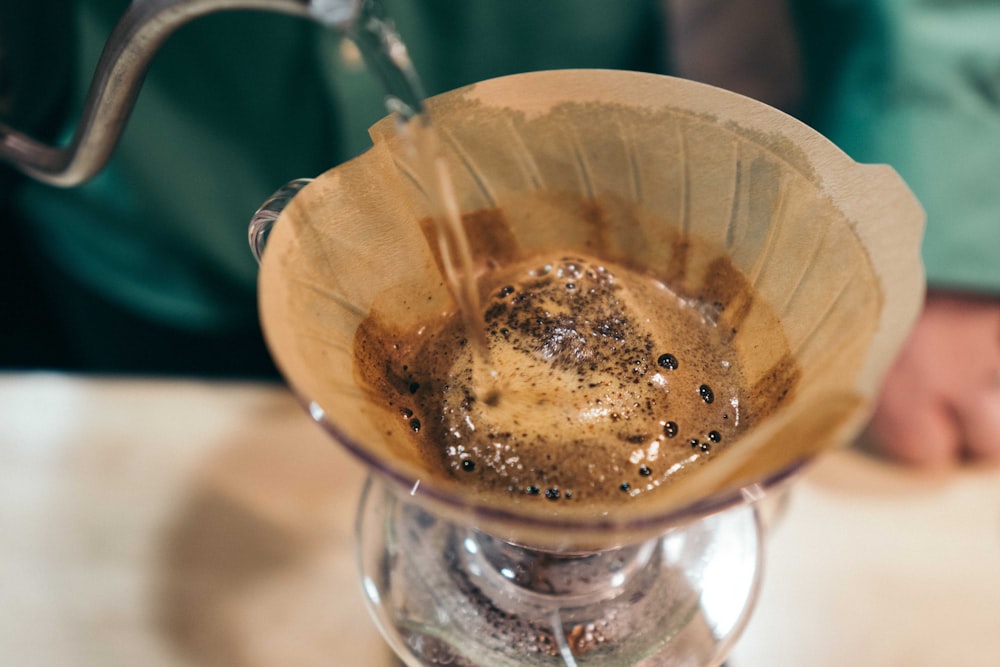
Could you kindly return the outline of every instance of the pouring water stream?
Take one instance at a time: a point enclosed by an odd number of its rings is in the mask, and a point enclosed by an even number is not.
[[[485,332],[481,318],[481,303],[472,254],[451,178],[442,151],[441,139],[423,103],[425,94],[406,47],[379,0],[362,0],[361,14],[351,25],[347,35],[358,48],[367,67],[380,81],[386,96],[385,100],[387,111],[397,113],[397,130],[408,148],[419,175],[426,179],[424,191],[429,203],[446,283],[454,300],[472,349],[474,386],[479,400],[492,404],[499,400],[498,377],[492,366]]]

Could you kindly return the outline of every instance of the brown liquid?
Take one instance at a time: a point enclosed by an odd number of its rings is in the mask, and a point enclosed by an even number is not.
[[[713,458],[747,427],[740,409],[748,394],[731,341],[732,331],[716,326],[713,309],[678,297],[661,282],[625,267],[578,256],[557,255],[518,263],[488,275],[483,320],[491,361],[498,378],[499,398],[494,402],[478,401],[472,374],[473,358],[461,318],[456,315],[409,332],[393,332],[369,322],[358,331],[358,369],[379,400],[391,406],[430,469],[482,492],[507,494],[542,502],[621,501],[654,489]]]

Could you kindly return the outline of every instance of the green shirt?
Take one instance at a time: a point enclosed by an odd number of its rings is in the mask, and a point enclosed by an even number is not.
[[[923,249],[928,281],[932,286],[1000,294],[1000,150],[1000,3],[941,0],[803,0],[799,5],[802,23],[801,43],[806,55],[808,82],[812,83],[808,120],[859,162],[888,163],[900,173],[926,209],[927,223]]]
[[[156,55],[129,123],[111,163],[96,179],[80,187],[66,190],[25,182],[16,193],[15,206],[41,251],[73,278],[110,300],[149,319],[192,330],[227,331],[255,325],[256,266],[247,248],[247,226],[255,209],[287,180],[317,175],[370,146],[367,128],[386,113],[381,92],[367,71],[340,64],[340,36],[301,18],[253,12],[227,12],[201,18],[181,28]],[[655,2],[630,2],[615,11],[580,11],[577,0],[534,2],[387,1],[429,95],[492,76],[524,70],[569,67],[661,68]],[[61,54],[78,63],[77,81],[81,98],[104,43],[123,9],[121,1],[89,0],[77,4],[78,51]],[[67,140],[77,115],[69,114]]]
[[[13,214],[33,246],[65,275],[110,302],[145,319],[192,332],[240,332],[256,329],[256,267],[247,248],[246,227],[253,212],[272,192],[289,180],[317,175],[368,147],[367,127],[385,114],[381,93],[369,73],[340,62],[340,37],[303,19],[264,13],[229,12],[202,18],[182,28],[156,56],[124,135],[109,167],[90,183],[68,191],[22,180],[11,194]],[[795,3],[808,83],[804,117],[860,162],[888,162],[902,174],[928,210],[928,225],[924,251],[930,283],[942,286],[1000,293],[1000,152],[1000,4],[935,0],[803,0]],[[387,5],[430,95],[493,76],[530,70],[589,66],[667,72],[666,25],[659,0],[612,3],[578,0],[388,0]],[[125,6],[120,0],[78,0],[69,37],[53,42],[51,62],[74,63],[75,97],[79,105],[104,42]],[[71,133],[78,112],[66,110],[64,137]],[[41,68],[34,80],[60,83]],[[82,322],[75,326],[101,326],[101,322]]]

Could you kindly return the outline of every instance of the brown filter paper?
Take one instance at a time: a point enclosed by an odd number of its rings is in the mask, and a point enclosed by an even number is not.
[[[919,251],[923,210],[897,174],[887,166],[858,165],[819,134],[787,115],[745,97],[700,84],[664,76],[616,71],[554,71],[517,75],[483,82],[433,98],[428,102],[463,212],[490,211],[465,223],[474,254],[499,266],[552,249],[576,251],[653,272],[679,293],[720,303],[719,324],[737,329],[734,341],[760,409],[769,415],[707,466],[669,486],[603,512],[521,505],[499,506],[495,500],[470,498],[446,480],[434,481],[408,442],[387,436],[385,425],[399,416],[371,402],[354,369],[353,339],[360,323],[372,314],[403,329],[453,309],[426,226],[429,184],[389,117],[372,127],[373,149],[319,177],[291,200],[269,238],[260,273],[260,311],[269,346],[287,380],[336,439],[408,490],[419,480],[418,494],[508,537],[566,545],[580,542],[573,534],[621,541],[738,501],[745,486],[775,482],[823,449],[850,441],[869,413],[879,384],[919,311],[924,287]]]

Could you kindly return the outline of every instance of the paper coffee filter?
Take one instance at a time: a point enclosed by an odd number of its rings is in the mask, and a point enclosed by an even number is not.
[[[856,164],[823,137],[787,115],[745,97],[700,84],[663,76],[617,71],[555,71],[519,75],[483,82],[433,98],[428,103],[463,212],[488,212],[465,222],[475,255],[499,266],[556,250],[586,254],[651,272],[679,293],[719,304],[719,326],[734,327],[737,352],[764,418],[752,430],[695,473],[612,511],[622,522],[643,521],[781,474],[824,448],[848,442],[867,417],[879,383],[921,309],[923,277],[918,253],[924,214],[913,196],[891,168]],[[441,277],[438,251],[427,230],[429,184],[389,118],[372,127],[373,149],[320,177],[294,197],[276,224],[263,259],[260,284],[262,322],[272,353],[289,382],[339,441],[403,485],[428,479],[423,463],[404,440],[384,435],[399,415],[371,403],[354,370],[353,341],[359,324],[373,316],[402,329],[437,318],[454,307]],[[427,490],[447,498],[468,498],[444,482]],[[559,521],[584,520],[561,502]],[[513,514],[533,511],[518,504]]]

